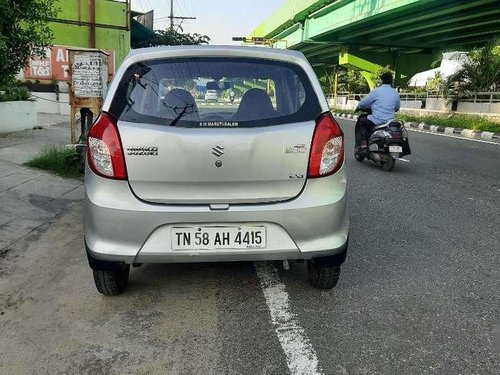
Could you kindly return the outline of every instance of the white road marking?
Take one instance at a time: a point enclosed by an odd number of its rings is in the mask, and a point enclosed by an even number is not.
[[[421,133],[446,137],[458,139],[483,143],[489,144],[496,145],[500,146],[500,143],[478,139],[470,138],[459,136],[441,133],[436,133],[424,130],[414,129],[416,128],[405,127],[407,130]],[[342,120],[357,121],[352,119],[341,117]]]
[[[402,158],[398,158],[398,160],[405,162],[411,163],[410,162],[412,161]]]
[[[280,281],[277,270],[271,263],[261,262],[255,262],[255,267],[264,295],[278,339],[285,354],[289,370],[292,375],[317,375],[322,374],[315,351],[304,330],[300,325],[296,316],[292,310],[289,301],[289,297],[284,284]]]

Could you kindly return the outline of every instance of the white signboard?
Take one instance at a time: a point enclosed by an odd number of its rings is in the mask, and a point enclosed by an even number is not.
[[[51,62],[51,51],[49,48],[45,48],[45,57],[39,56],[34,56],[30,59],[29,64],[29,70],[27,75],[34,78],[41,79],[49,79],[52,77]]]
[[[107,67],[103,54],[94,52],[87,52],[75,54],[72,70],[72,80],[74,93],[76,97],[84,97],[88,98],[95,97],[103,97],[106,89]]]

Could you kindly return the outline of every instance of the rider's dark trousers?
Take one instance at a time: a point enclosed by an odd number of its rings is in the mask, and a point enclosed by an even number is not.
[[[355,127],[355,147],[359,147],[360,146],[362,141],[364,141],[368,142],[370,136],[372,132],[373,127],[375,127],[375,124],[370,120],[366,117],[359,117]]]

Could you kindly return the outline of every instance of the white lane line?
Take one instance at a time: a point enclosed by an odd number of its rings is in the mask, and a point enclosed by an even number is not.
[[[436,133],[424,130],[421,130],[409,127],[405,127],[407,130],[424,134],[427,134],[440,136],[457,139],[471,141],[489,144],[495,145],[499,145],[500,147],[500,143],[485,140],[470,138],[459,136],[442,133]],[[341,117],[338,119],[345,120],[356,122],[358,120]]]
[[[289,370],[292,375],[317,375],[322,374],[315,351],[304,330],[300,325],[296,316],[292,310],[289,301],[289,297],[284,284],[280,281],[277,270],[271,263],[261,262],[255,262],[254,264],[270,313],[272,322],[276,333],[282,348],[285,354]]]
[[[396,159],[401,161],[410,163],[411,161],[407,159],[401,158]]]

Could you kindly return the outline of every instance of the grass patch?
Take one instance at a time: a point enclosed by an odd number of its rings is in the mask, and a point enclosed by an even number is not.
[[[450,117],[443,117],[434,115],[424,116],[420,116],[404,113],[397,113],[395,118],[407,122],[415,122],[419,123],[423,122],[430,125],[435,125],[445,127],[468,129],[500,133],[500,123],[496,122],[484,117],[470,115],[454,114]],[[355,114],[355,110],[347,110],[337,109],[338,112],[349,114]]]
[[[415,122],[425,122],[426,124],[456,128],[469,129],[492,132],[500,132],[500,124],[483,117],[470,115],[461,115],[455,114],[449,118],[436,116],[418,116],[406,114],[398,114],[397,118],[404,121]]]
[[[79,154],[74,149],[62,147],[56,147],[52,146],[45,149],[31,160],[26,163],[28,166],[50,171],[62,177],[69,177],[76,178],[82,176],[81,169],[81,163]]]

